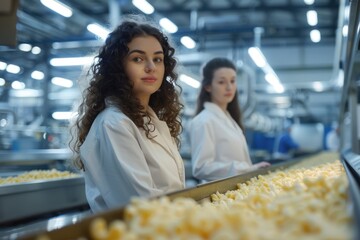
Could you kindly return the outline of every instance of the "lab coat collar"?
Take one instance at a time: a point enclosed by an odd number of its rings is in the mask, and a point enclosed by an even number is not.
[[[152,108],[148,107],[148,112],[151,117],[151,121],[155,128],[154,131],[150,132],[151,139],[163,147],[168,153],[174,157],[174,150],[172,145],[173,141],[171,136],[167,125],[166,122],[159,120],[159,119],[155,113]],[[144,118],[144,122],[148,121],[148,120],[145,116]]]
[[[167,152],[171,155],[175,162],[177,166],[179,174],[181,179],[184,179],[185,175],[182,163],[182,159],[180,155],[175,142],[173,138],[170,133],[169,129],[166,123],[166,122],[159,120],[159,119],[153,110],[149,106],[148,111],[149,115],[150,113],[152,123],[155,127],[154,131],[150,132],[151,137],[152,136],[151,140],[158,144]],[[143,119],[147,121],[149,120],[147,119]]]
[[[178,168],[178,171],[181,178],[184,182],[185,176],[182,159],[180,155],[174,140],[170,134],[169,129],[166,123],[166,122],[160,120],[152,108],[149,106],[147,110],[151,118],[151,121],[155,128],[154,131],[150,132],[151,140],[160,145],[174,160]],[[106,99],[105,102],[107,107],[111,107],[113,105],[110,99]],[[145,116],[144,118],[144,122],[147,122],[148,120]],[[145,131],[141,131],[142,133],[146,137]]]
[[[204,104],[204,108],[207,110],[212,112],[218,116],[225,120],[228,119],[228,116],[226,116],[230,114],[226,111],[225,113],[217,104],[210,102],[205,102]]]
[[[219,118],[224,121],[224,123],[233,128],[237,131],[242,131],[241,129],[232,117],[228,111],[224,112],[217,104],[210,102],[205,102],[204,104],[204,108],[209,111],[216,115]]]

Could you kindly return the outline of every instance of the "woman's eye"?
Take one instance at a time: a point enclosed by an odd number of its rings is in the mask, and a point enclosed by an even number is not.
[[[155,57],[154,62],[159,63],[160,63],[164,60],[161,58],[156,58]]]
[[[134,57],[133,60],[135,62],[141,62],[143,60],[139,57]]]

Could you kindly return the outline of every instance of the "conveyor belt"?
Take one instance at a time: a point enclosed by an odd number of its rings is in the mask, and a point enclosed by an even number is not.
[[[84,180],[83,177],[74,177],[74,178],[50,180],[44,180],[33,182],[17,184],[11,184],[0,186],[0,225],[12,224],[12,222],[22,220],[57,211],[60,211],[81,206],[86,206],[87,202],[85,194]]]
[[[305,158],[303,162],[300,158],[299,160],[292,160],[279,165],[273,166],[269,169],[262,169],[258,171],[229,178],[204,184],[191,188],[180,191],[175,192],[165,195],[172,199],[180,197],[185,197],[192,198],[198,201],[208,198],[213,193],[217,191],[222,192],[229,190],[235,189],[237,183],[244,182],[255,176],[265,174],[269,171],[277,170],[283,168],[291,168],[292,166],[297,167],[297,166],[301,167],[307,164],[306,160]],[[76,239],[81,237],[85,237],[89,238],[89,226],[92,221],[96,218],[104,218],[108,223],[116,219],[123,219],[124,208],[118,208],[106,212],[94,215],[85,219],[77,224],[65,227],[64,228],[48,232],[47,231],[47,235],[51,240]],[[36,240],[36,235],[31,236],[26,236],[22,239],[27,240]],[[319,164],[324,162],[324,159],[319,158],[315,160],[319,162]],[[352,203],[357,205],[360,203],[356,201]]]

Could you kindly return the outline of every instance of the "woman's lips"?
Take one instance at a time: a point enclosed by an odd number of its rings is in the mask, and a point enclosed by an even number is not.
[[[156,81],[157,79],[154,77],[145,77],[140,79],[143,80],[141,81],[152,83]]]

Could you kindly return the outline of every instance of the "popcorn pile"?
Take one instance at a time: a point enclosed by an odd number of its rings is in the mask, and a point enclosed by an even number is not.
[[[1,178],[0,179],[0,185],[21,183],[30,182],[41,180],[58,179],[68,178],[79,177],[79,174],[74,173],[67,171],[61,171],[54,169],[50,169],[52,170],[34,170],[23,173],[13,177]]]
[[[97,240],[142,239],[200,239],[240,239],[244,240],[251,239],[352,239],[353,229],[351,212],[348,208],[348,181],[342,165],[339,160],[331,161],[317,161],[313,159],[287,169],[255,177],[244,183],[239,183],[237,190],[228,191],[223,194],[217,192],[211,195],[211,201],[199,203],[189,198],[178,198],[172,201],[165,197],[153,200],[135,199],[125,209],[124,220],[115,220],[108,225],[104,219],[100,218],[95,219],[90,226],[91,239]],[[321,162],[319,166],[312,166],[317,162]]]

